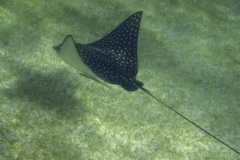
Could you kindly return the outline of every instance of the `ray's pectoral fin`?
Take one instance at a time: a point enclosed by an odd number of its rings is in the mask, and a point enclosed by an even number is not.
[[[67,35],[61,44],[58,45],[53,47],[57,52],[60,58],[69,65],[75,69],[81,72],[80,73],[80,74],[95,81],[104,85],[108,87],[108,86],[98,79],[98,78],[85,64],[82,60],[76,48],[75,43],[71,35]]]
[[[76,48],[75,43],[71,35],[67,35],[61,44],[57,46],[53,47],[57,52],[59,56],[61,59],[72,67],[83,73],[95,78],[97,78],[97,77],[85,64],[80,57]]]

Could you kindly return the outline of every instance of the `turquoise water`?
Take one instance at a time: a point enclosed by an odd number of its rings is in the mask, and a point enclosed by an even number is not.
[[[139,70],[138,77],[154,95],[228,144],[239,151],[240,145],[240,97],[240,85],[239,81],[240,73],[240,55],[239,2],[231,0],[227,2],[215,1],[188,2],[180,1],[114,1],[83,1],[75,0],[70,3],[66,1],[36,2],[25,0],[20,2],[2,0],[0,4],[0,123],[0,159],[172,159],[238,159],[239,155],[196,128],[170,111],[150,97],[140,91],[130,93],[117,86],[108,84],[110,88],[80,76],[77,72],[62,61],[53,50],[52,46],[59,44],[67,34],[72,34],[77,42],[85,44],[98,40],[108,33],[126,18],[135,12],[140,10],[144,12],[140,27],[138,47],[139,63]]]

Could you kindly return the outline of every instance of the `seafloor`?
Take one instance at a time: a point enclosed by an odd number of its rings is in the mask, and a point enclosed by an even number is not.
[[[189,159],[193,160],[214,159],[220,160],[240,158],[238,154],[204,133],[166,108],[149,96],[140,91],[128,92],[118,86],[108,84],[110,88],[80,76],[77,72],[62,61],[53,50],[52,46],[59,44],[67,34],[72,34],[77,42],[85,44],[98,40],[108,33],[126,18],[135,12],[140,10],[144,12],[140,27],[138,48],[139,60],[139,73],[137,78],[145,83],[145,87],[157,97],[219,138],[234,148],[240,151],[240,32],[240,0],[201,0],[197,1],[163,0],[148,1],[126,0],[74,0],[68,1],[58,0],[44,1],[22,0],[0,0],[0,159],[7,160],[40,159],[120,159],[141,159],[182,160]]]

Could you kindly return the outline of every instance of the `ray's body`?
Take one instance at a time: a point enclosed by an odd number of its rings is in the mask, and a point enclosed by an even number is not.
[[[54,47],[60,57],[67,63],[74,68],[80,71],[82,75],[83,75],[96,81],[102,83],[99,79],[101,79],[109,83],[119,85],[128,91],[134,91],[139,88],[146,93],[169,109],[216,140],[232,150],[238,154],[240,154],[240,152],[235,149],[203,128],[163,102],[152,94],[147,89],[143,88],[143,83],[135,79],[137,75],[138,70],[137,49],[137,45],[139,28],[142,15],[142,11],[139,11],[130,16],[111,32],[107,35],[101,39],[95,42],[85,45],[74,42],[74,41],[71,35],[66,36],[66,37],[62,43]]]

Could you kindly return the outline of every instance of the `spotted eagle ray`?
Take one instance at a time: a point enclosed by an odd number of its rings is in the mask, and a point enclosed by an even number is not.
[[[177,111],[156,97],[149,91],[143,87],[143,83],[137,80],[136,78],[138,71],[137,48],[138,35],[141,18],[143,13],[144,12],[140,11],[133,14],[124,21],[111,32],[101,39],[95,42],[86,45],[74,42],[72,35],[67,35],[61,44],[53,47],[57,52],[61,59],[74,68],[81,72],[80,74],[103,84],[102,80],[109,83],[119,85],[123,88],[128,91],[135,91],[138,89],[140,89],[162,104],[169,109],[184,119],[216,140],[235,152],[240,154],[240,152],[235,149],[200,126]]]

